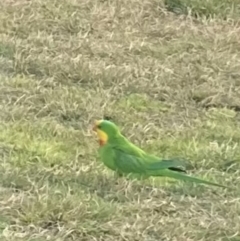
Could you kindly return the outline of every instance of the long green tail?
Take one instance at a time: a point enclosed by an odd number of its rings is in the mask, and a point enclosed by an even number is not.
[[[212,182],[208,181],[198,178],[189,176],[183,173],[176,172],[169,170],[163,170],[156,172],[151,175],[156,176],[163,176],[173,178],[178,180],[187,181],[193,182],[201,184],[205,184],[215,186],[224,188],[228,188],[229,187]]]

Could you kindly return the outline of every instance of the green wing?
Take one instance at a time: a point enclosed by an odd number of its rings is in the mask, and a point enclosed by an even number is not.
[[[170,169],[174,171],[182,172],[186,172],[186,165],[183,161],[174,159],[170,160],[163,160],[151,163],[150,162],[147,166],[147,170],[151,171],[155,170]]]
[[[115,156],[114,161],[116,166],[119,171],[125,173],[136,173],[145,174],[146,172],[146,170],[143,162],[141,157],[137,157],[133,155],[127,154],[119,149],[114,149]]]
[[[156,170],[161,170],[171,168],[175,168],[179,167],[179,162],[175,160],[167,160],[159,161],[155,163],[149,163],[146,161],[144,156],[140,157],[138,157],[134,155],[129,154],[120,149],[116,147],[112,149],[114,149],[115,156],[114,160],[115,164],[119,171],[126,173],[135,173],[148,174],[149,171]]]

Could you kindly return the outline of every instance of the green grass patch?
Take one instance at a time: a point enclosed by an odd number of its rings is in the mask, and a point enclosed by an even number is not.
[[[168,10],[179,14],[189,14],[196,17],[208,18],[212,18],[217,17],[221,19],[235,18],[235,19],[239,18],[240,14],[240,4],[239,0],[226,0],[228,1],[220,0],[201,1],[193,0],[188,1],[182,0],[165,0],[165,4]]]
[[[0,188],[0,239],[18,241],[69,240],[115,240],[150,240],[207,241],[238,240],[240,208],[239,204],[240,126],[239,35],[239,1],[197,1],[193,0],[139,1],[76,1],[72,0],[46,1],[5,1],[0,2]],[[187,161],[189,173],[194,176],[221,183],[233,188],[226,190],[175,181],[165,178],[152,178],[145,180],[137,180],[129,178],[118,178],[99,161],[97,154],[98,142],[92,132],[93,120],[109,115],[128,138],[148,152],[163,158],[179,158]]]

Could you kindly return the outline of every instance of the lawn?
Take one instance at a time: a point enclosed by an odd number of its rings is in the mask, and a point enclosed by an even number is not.
[[[211,0],[174,0],[31,0],[2,0],[0,4],[0,205],[0,241],[42,241],[46,240],[67,241],[73,240],[90,241],[240,241],[240,201],[240,41],[240,0]],[[93,121],[107,115],[111,117],[129,139],[146,151],[162,158],[181,157],[189,162],[189,174],[230,186],[230,190],[182,182],[174,182],[161,178],[152,178],[143,181],[121,178],[117,180],[113,173],[100,162],[97,154],[98,144],[92,129]]]

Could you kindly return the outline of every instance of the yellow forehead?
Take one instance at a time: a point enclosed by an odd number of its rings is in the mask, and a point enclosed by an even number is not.
[[[104,120],[96,120],[95,123],[96,126],[100,125],[103,121]]]

